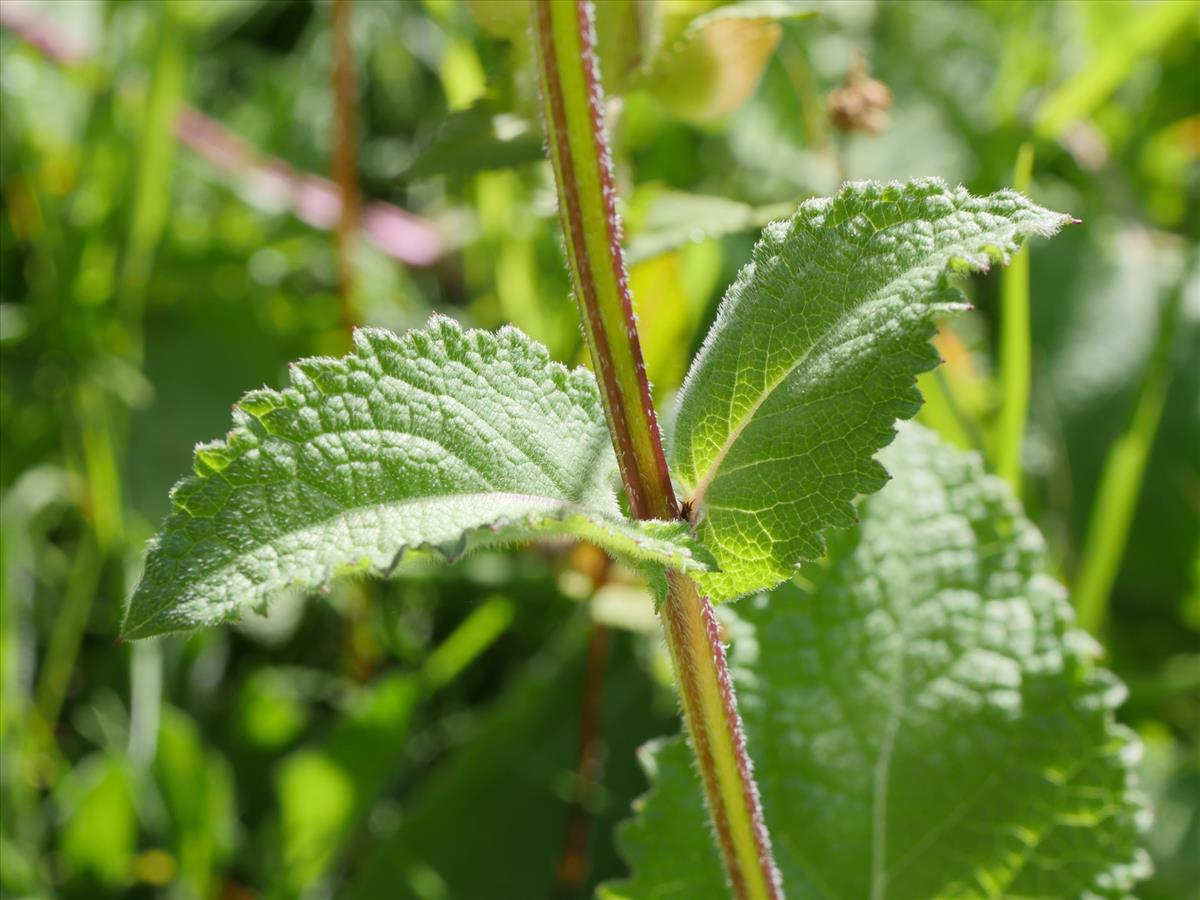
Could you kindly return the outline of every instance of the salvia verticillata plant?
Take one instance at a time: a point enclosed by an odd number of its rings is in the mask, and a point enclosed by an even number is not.
[[[283,390],[253,390],[236,405],[230,434],[196,449],[193,474],[180,481],[126,616],[124,634],[133,639],[227,621],[286,587],[312,589],[345,574],[389,575],[407,554],[433,554],[451,561],[479,546],[565,538],[587,541],[642,570],[653,585],[680,695],[687,740],[664,741],[645,755],[653,788],[621,835],[631,877],[602,889],[606,896],[637,898],[860,898],[1124,896],[1143,870],[1137,837],[1144,812],[1129,769],[1136,742],[1112,722],[1121,687],[1093,663],[1094,647],[1074,629],[1061,587],[1047,575],[1041,540],[1001,480],[984,474],[978,461],[914,425],[896,426],[919,407],[915,378],[938,362],[930,343],[936,320],[965,307],[954,277],[1008,260],[1027,236],[1052,234],[1070,220],[1008,190],[980,198],[933,178],[893,184],[851,183],[768,227],[726,297],[683,385],[670,433],[660,436],[626,280],[589,5],[581,0],[534,0],[530,18],[548,150],[555,177],[568,262],[593,371],[566,368],[516,328],[473,332],[442,316],[404,335],[362,328],[348,357],[300,360]],[[712,605],[742,597],[725,625],[736,638],[729,662]]]

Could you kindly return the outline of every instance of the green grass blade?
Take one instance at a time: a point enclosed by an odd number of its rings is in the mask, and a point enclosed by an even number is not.
[[[1195,251],[1164,304],[1155,347],[1145,369],[1129,425],[1112,446],[1103,469],[1086,535],[1082,559],[1075,581],[1073,599],[1080,625],[1095,635],[1102,630],[1107,619],[1109,598],[1118,573],[1140,494],[1149,455],[1156,436],[1171,378],[1170,353],[1181,310],[1185,287],[1198,260]]]

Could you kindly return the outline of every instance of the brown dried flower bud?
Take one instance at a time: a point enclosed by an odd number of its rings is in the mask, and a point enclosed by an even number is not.
[[[885,130],[890,124],[889,112],[893,100],[891,90],[882,82],[869,76],[864,58],[857,56],[842,87],[831,92],[828,101],[829,114],[833,126],[844,133],[858,132],[875,135]]]

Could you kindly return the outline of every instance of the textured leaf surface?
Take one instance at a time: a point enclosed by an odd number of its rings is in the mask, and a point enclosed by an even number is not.
[[[978,199],[935,178],[900,184],[851,183],[833,198],[806,201],[791,220],[770,224],[726,297],[681,390],[671,449],[672,468],[692,498],[699,536],[717,558],[720,570],[699,580],[716,599],[726,599],[784,581],[801,560],[820,557],[824,527],[851,525],[855,495],[879,490],[887,475],[872,455],[891,440],[895,419],[912,417],[920,403],[914,377],[937,364],[930,342],[937,314],[964,308],[961,296],[950,282],[951,272],[986,268],[992,260],[1006,261],[1024,235],[1052,233],[1069,218],[1047,211],[1009,190]]]
[[[452,320],[438,317],[425,329],[400,337],[374,328],[356,332],[356,353],[341,359],[314,358],[294,365],[288,389],[252,391],[234,410],[235,427],[224,441],[197,447],[193,475],[172,490],[173,512],[149,552],[145,575],[133,598],[124,628],[126,636],[138,637],[222,621],[284,587],[317,587],[341,572],[389,573],[405,550],[424,547],[451,559],[478,545],[559,536],[583,538],[629,558],[697,569],[703,552],[691,542],[682,523],[632,523],[620,517],[614,489],[615,463],[594,379],[585,369],[570,370],[550,361],[545,349],[511,327],[494,334],[460,329]]]
[[[1139,745],[1112,719],[1111,708],[1124,695],[1120,683],[1092,664],[1093,644],[1075,628],[1062,587],[1046,575],[1041,535],[1023,519],[1004,482],[983,474],[976,457],[951,448],[917,425],[905,424],[883,458],[896,477],[881,493],[864,501],[860,524],[832,541],[829,564],[811,569],[810,587],[787,586],[739,605],[731,662],[770,830],[789,898],[1057,898],[1124,895],[1142,867],[1138,841],[1142,805],[1129,771]],[[622,841],[635,875],[611,894],[631,898],[693,898],[722,895],[722,874],[705,825],[699,789],[681,741],[656,748],[650,765],[654,786]]]
[[[1124,895],[1144,867],[1137,841],[1144,809],[1129,772],[1139,746],[1110,713],[1124,691],[1109,674],[1094,667],[1092,642],[1075,629],[1063,588],[1047,576],[1041,537],[1021,515],[1005,483],[983,474],[975,456],[951,448],[920,427],[908,423],[884,456],[895,480],[863,504],[859,527],[839,534],[830,549],[831,564],[811,569],[812,583],[802,589],[791,585],[740,604],[733,634],[732,666],[778,863],[790,898],[1051,898]],[[655,749],[649,768],[654,786],[621,840],[634,876],[609,890],[614,898],[690,898],[723,896],[723,876],[706,827],[699,789],[681,740]]]

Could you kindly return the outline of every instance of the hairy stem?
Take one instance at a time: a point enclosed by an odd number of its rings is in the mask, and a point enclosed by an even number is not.
[[[638,518],[671,518],[679,512],[666,463],[644,366],[623,259],[593,31],[591,4],[585,0],[531,0],[534,40],[538,61],[543,117],[558,190],[560,213],[575,294],[632,512]],[[738,898],[778,898],[781,892],[744,738],[713,607],[690,579],[672,573],[661,616],[681,696],[684,717],[697,762],[717,841],[733,891]]]
[[[671,572],[668,595],[661,612],[692,747],[696,757],[714,830],[734,895],[739,898],[782,898],[780,876],[773,859],[751,761],[746,749],[742,724],[715,613],[709,600],[700,594],[693,580]]]
[[[621,248],[609,150],[603,122],[603,102],[596,59],[592,50],[590,5],[574,0],[533,0],[533,15],[549,153],[554,167],[561,218],[574,289],[583,320],[584,333],[601,387],[605,410],[633,512],[638,518],[674,518],[677,509],[644,367]]]

